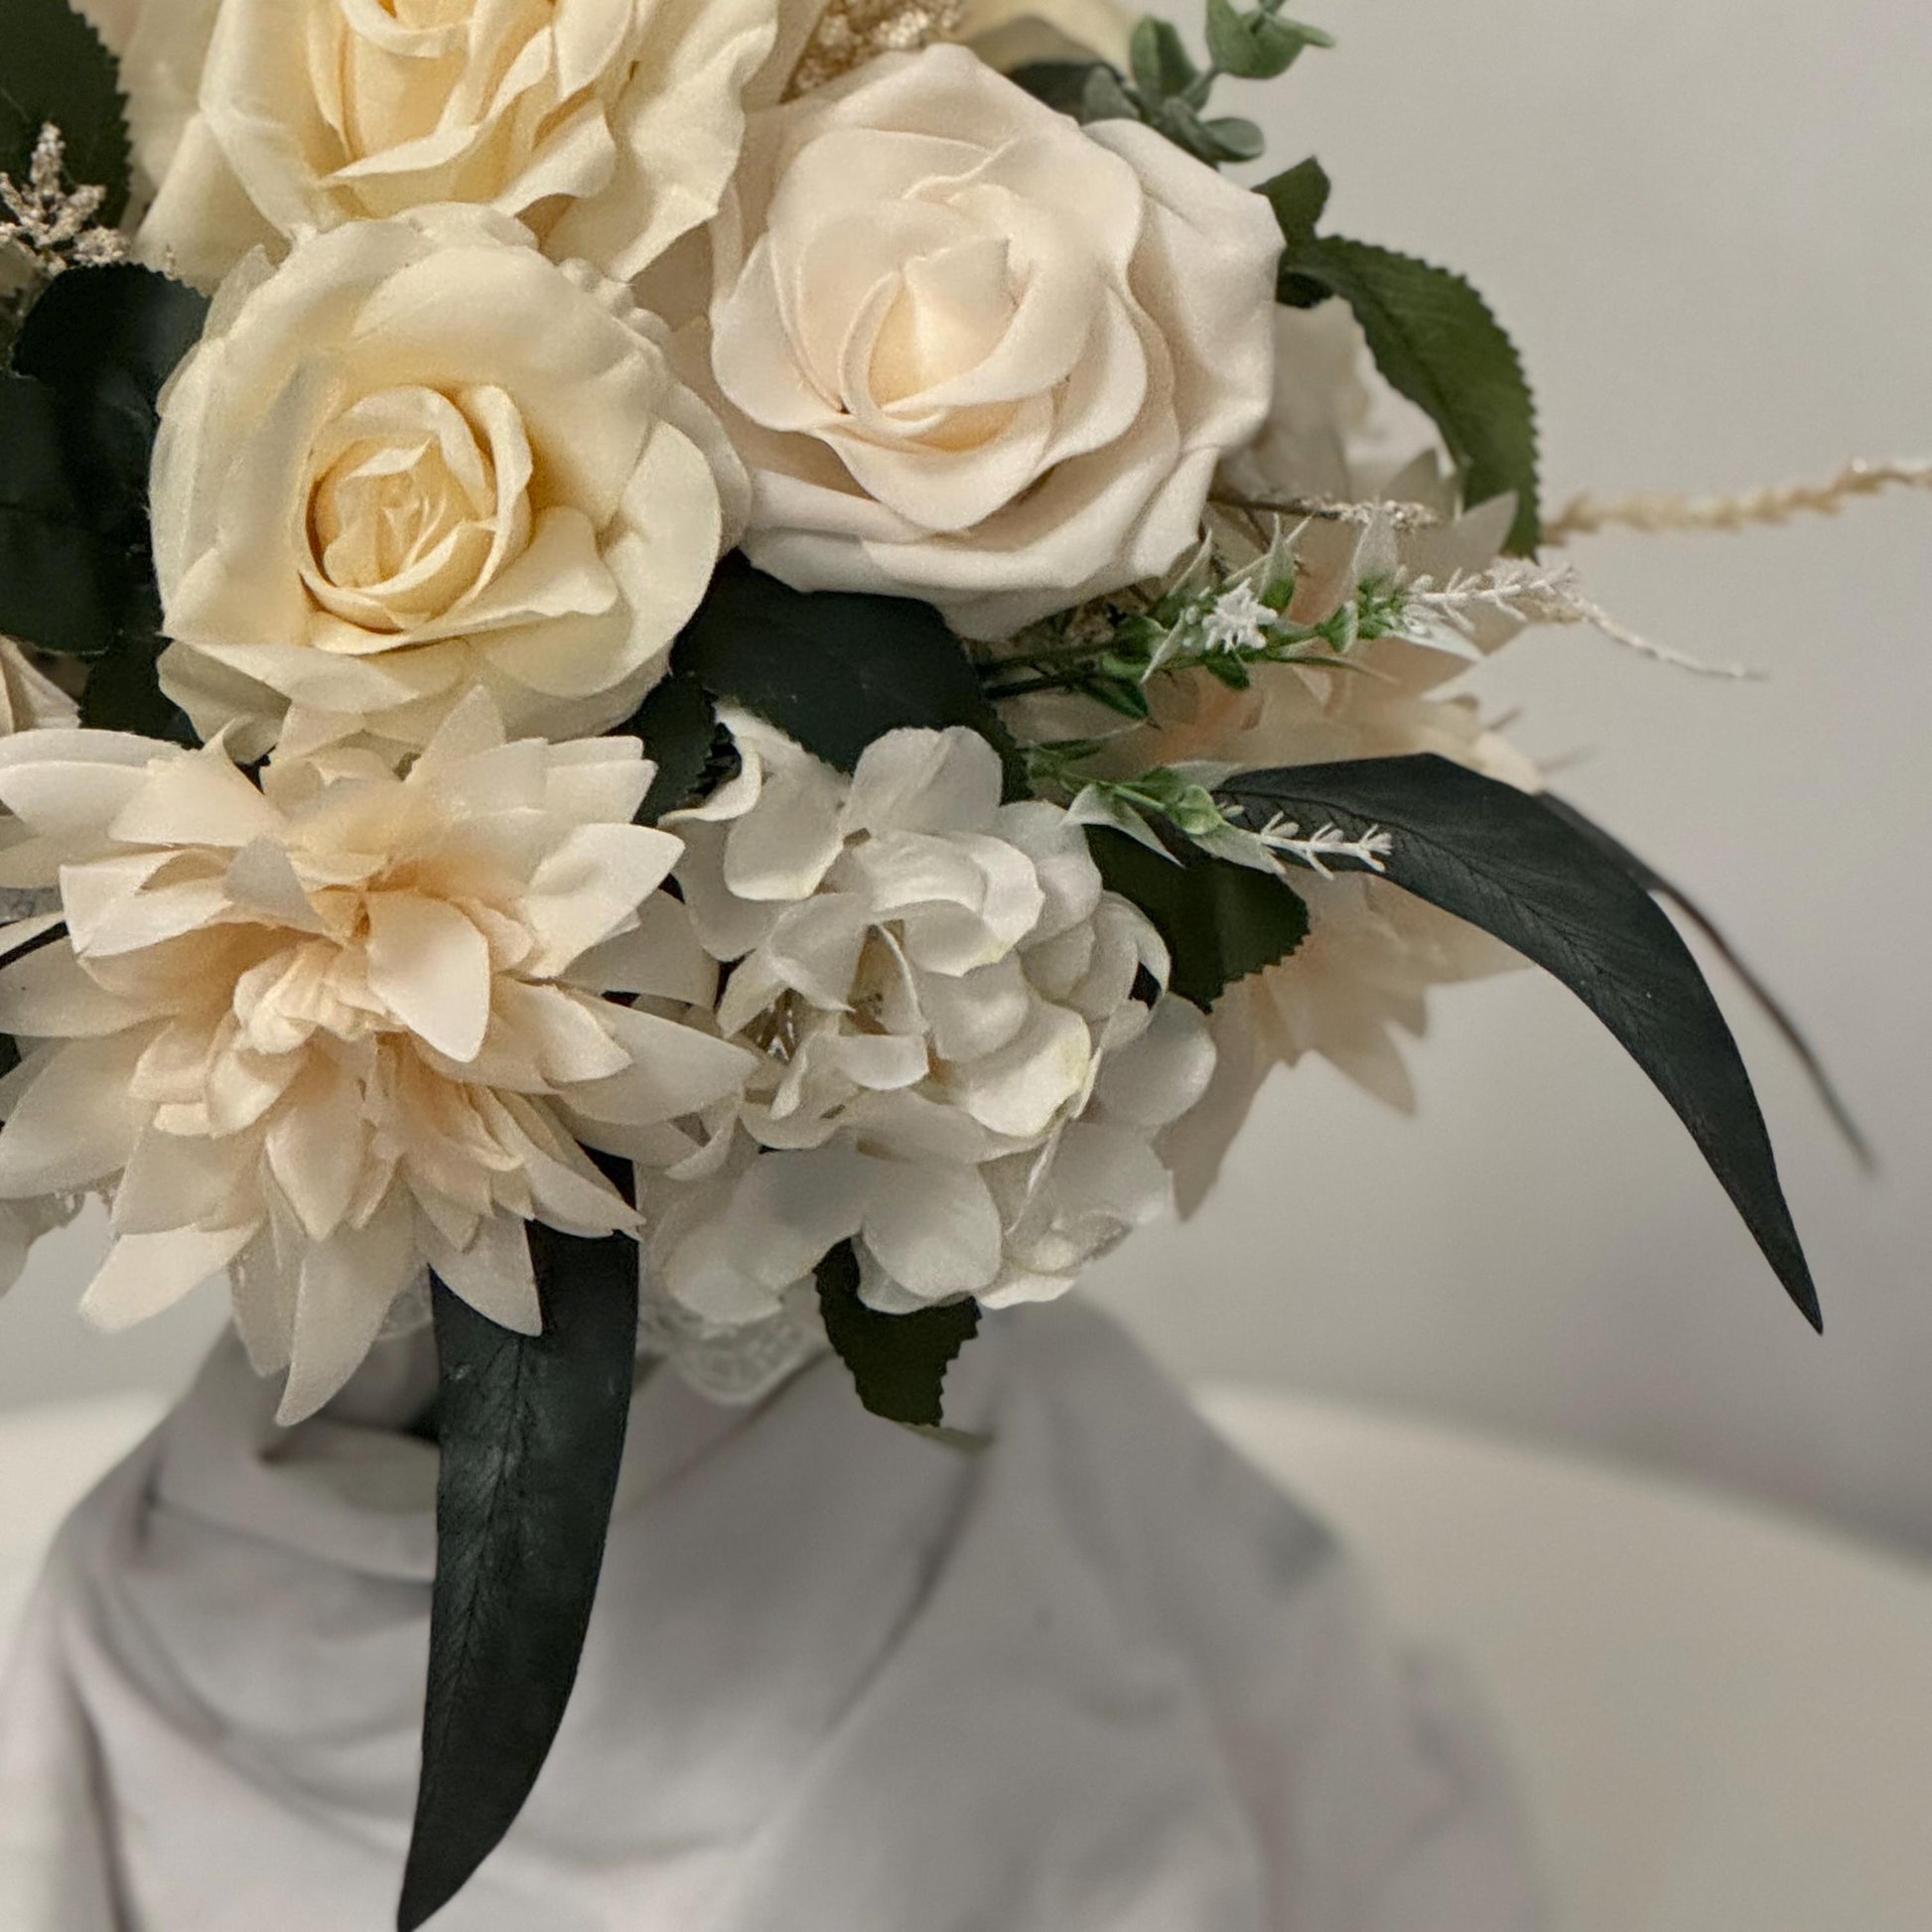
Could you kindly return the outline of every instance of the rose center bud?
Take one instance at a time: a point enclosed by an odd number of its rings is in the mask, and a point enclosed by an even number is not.
[[[1006,238],[987,235],[909,259],[898,273],[897,290],[880,323],[868,366],[870,399],[929,446],[949,450],[970,449],[998,434],[1013,417],[1012,403],[959,401],[945,392],[984,364],[1012,328],[1019,301]]]
[[[309,500],[304,580],[317,606],[360,630],[388,636],[448,614],[523,547],[528,531],[528,455],[512,405],[498,392],[477,392],[483,422],[474,422],[462,403],[425,386],[371,393],[336,419],[317,449]],[[505,506],[505,481],[514,483]]]

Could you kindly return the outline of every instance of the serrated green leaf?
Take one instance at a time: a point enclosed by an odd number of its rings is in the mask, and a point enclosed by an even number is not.
[[[1089,831],[1089,845],[1107,887],[1137,904],[1153,922],[1171,950],[1171,990],[1204,1010],[1210,1009],[1229,986],[1294,954],[1311,928],[1306,902],[1286,882],[1187,847],[1165,859],[1123,833],[1102,826]]]
[[[1331,181],[1317,160],[1312,157],[1278,175],[1256,189],[1269,203],[1291,252],[1312,240],[1331,196]]]
[[[844,593],[800,593],[761,573],[736,552],[721,565],[707,598],[673,650],[673,669],[694,676],[714,697],[745,706],[839,769],[851,771],[869,744],[895,729],[966,727],[978,731],[1009,757],[1012,741],[993,709],[964,647],[932,607],[908,600]]]
[[[1460,474],[1466,500],[1474,503],[1514,490],[1518,505],[1508,544],[1518,554],[1533,554],[1541,536],[1534,399],[1516,348],[1477,292],[1462,277],[1407,255],[1331,235],[1306,240],[1286,250],[1281,269],[1284,299],[1295,300],[1299,285],[1313,284],[1350,303],[1383,376],[1434,419]]]
[[[529,1234],[546,1328],[540,1337],[519,1336],[481,1315],[439,1282],[432,1291],[441,1377],[436,1415],[440,1451],[437,1571],[432,1605],[422,1772],[398,1924],[414,1932],[458,1893],[515,1821],[553,1742],[575,1680],[602,1563],[628,1418],[636,1345],[638,1256],[629,1238],[584,1241],[533,1224]]]
[[[1623,862],[1540,799],[1431,754],[1241,773],[1218,788],[1257,824],[1279,813],[1301,823],[1332,823],[1355,838],[1375,827],[1394,835],[1385,871],[1392,884],[1489,932],[1562,981],[1595,1013],[1678,1113],[1797,1307],[1816,1326],[1820,1319],[1816,1290],[1780,1181],[1768,1132],[1736,1043],[1689,948],[1643,884]]]
[[[903,1314],[883,1314],[860,1300],[860,1268],[850,1242],[840,1244],[821,1261],[816,1272],[821,1314],[829,1341],[852,1375],[861,1402],[873,1415],[926,1432],[943,1428],[943,1390],[947,1369],[981,1325],[978,1305],[967,1300]]]
[[[76,187],[101,187],[107,195],[98,218],[109,225],[118,221],[125,209],[130,183],[131,153],[116,63],[89,24],[65,0],[5,0],[0,6],[0,63],[4,63],[4,81],[0,83],[0,170],[24,185],[42,126],[52,122],[66,138],[68,182]]]
[[[1130,64],[1134,83],[1150,106],[1186,91],[1199,77],[1199,71],[1173,23],[1147,15],[1136,24],[1130,42]]]

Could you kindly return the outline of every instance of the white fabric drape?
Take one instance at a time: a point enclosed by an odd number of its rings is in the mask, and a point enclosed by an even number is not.
[[[713,1407],[662,1373],[640,1385],[605,1578],[574,1704],[527,1812],[436,1932],[1514,1932],[1535,1922],[1503,1778],[1443,1674],[1403,1660],[1380,1635],[1352,1566],[1323,1530],[1231,1454],[1109,1321],[1067,1306],[997,1319],[952,1375],[951,1408],[992,1447],[964,1454],[868,1418],[834,1360],[819,1360],[751,1415]],[[412,1799],[433,1550],[434,1449],[382,1426],[421,1400],[427,1366],[420,1345],[386,1349],[334,1411],[289,1433],[273,1429],[274,1395],[224,1343],[181,1408],[74,1513],[52,1556],[0,1705],[0,1922],[11,1932],[342,1932],[391,1924]]]

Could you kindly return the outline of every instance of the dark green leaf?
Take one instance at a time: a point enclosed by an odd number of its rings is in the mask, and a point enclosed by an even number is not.
[[[68,179],[74,186],[99,186],[108,192],[99,218],[109,224],[118,221],[126,206],[130,174],[130,150],[116,64],[91,27],[64,0],[6,0],[0,7],[0,63],[4,63],[4,79],[0,79],[0,170],[24,185],[42,125],[53,122],[66,140]]]
[[[705,603],[677,644],[672,666],[695,677],[714,697],[742,705],[797,740],[818,758],[850,772],[869,744],[895,729],[965,726],[980,732],[1005,753],[1012,743],[986,697],[965,649],[932,607],[906,600],[841,593],[802,594],[758,571],[736,552],[722,564]]]
[[[1307,904],[1287,883],[1188,847],[1177,849],[1170,862],[1123,833],[1104,827],[1089,830],[1089,843],[1108,888],[1137,903],[1153,922],[1170,948],[1172,990],[1204,1010],[1212,1007],[1228,986],[1292,955],[1309,934]]]
[[[403,1932],[414,1932],[456,1895],[515,1821],[554,1740],[575,1680],[603,1559],[631,1397],[637,1326],[637,1248],[627,1237],[584,1241],[533,1225],[531,1243],[546,1327],[538,1338],[515,1335],[477,1312],[439,1282],[432,1291],[441,1378],[436,1417],[441,1453],[437,1511],[438,1559],[432,1610],[422,1774],[398,1922]]]
[[[1318,161],[1311,157],[1261,185],[1257,191],[1269,202],[1291,251],[1312,240],[1331,195],[1331,182]]]
[[[27,318],[13,349],[13,367],[46,383],[64,398],[72,474],[103,519],[143,521],[160,391],[183,358],[201,338],[208,307],[207,297],[164,274],[133,263],[69,269],[48,287]]]
[[[1624,864],[1541,800],[1435,756],[1428,755],[1242,773],[1219,788],[1257,824],[1278,813],[1304,824],[1332,822],[1354,837],[1376,826],[1395,835],[1386,873],[1393,884],[1488,931],[1561,980],[1607,1026],[1677,1111],[1797,1306],[1816,1326],[1821,1318],[1815,1287],[1781,1187],[1769,1136],[1738,1049],[1696,961],[1670,920]]]
[[[159,679],[159,657],[167,642],[160,630],[159,600],[151,579],[132,589],[111,648],[89,665],[80,704],[81,722],[86,727],[134,734],[193,747],[201,743],[185,713],[163,692]]]
[[[654,826],[666,812],[685,804],[698,790],[711,757],[718,727],[713,702],[701,683],[688,673],[674,673],[653,688],[636,714],[620,730],[642,739],[646,756],[657,764],[655,776],[639,811],[638,822]]]
[[[1395,388],[1431,415],[1461,475],[1465,498],[1472,504],[1514,490],[1518,507],[1508,544],[1518,554],[1534,553],[1540,536],[1535,406],[1517,350],[1482,299],[1463,278],[1418,259],[1331,235],[1292,244],[1283,257],[1281,295],[1295,306],[1305,306],[1310,284],[1347,300],[1357,317],[1381,372]]]
[[[1809,1080],[1819,1100],[1862,1166],[1871,1171],[1877,1165],[1872,1150],[1823,1062],[1790,1014],[1702,906],[1628,848],[1563,798],[1546,792],[1543,801],[1623,867],[1638,886],[1677,909],[1714,949],[1785,1042]]]
[[[1168,98],[1152,111],[1152,124],[1174,143],[1209,166],[1252,160],[1264,150],[1262,132],[1251,121],[1230,117],[1206,121],[1192,104],[1179,98]]]
[[[1131,71],[1137,88],[1150,105],[1183,93],[1199,78],[1198,69],[1189,56],[1177,30],[1169,22],[1148,16],[1137,22],[1130,43]]]
[[[1089,79],[1096,71],[1119,86],[1120,75],[1102,61],[1048,61],[1027,63],[1013,69],[1008,77],[1024,90],[1053,109],[1076,119],[1131,117],[1131,107],[1126,107],[1126,114],[1089,116],[1084,112]],[[1126,106],[1124,91],[1121,102]]]
[[[90,657],[108,649],[114,639],[127,566],[122,550],[100,530],[71,479],[62,400],[52,389],[24,375],[0,373],[0,632],[54,651]]]
[[[953,1360],[978,1330],[981,1312],[976,1303],[965,1301],[903,1314],[883,1314],[867,1307],[859,1296],[860,1266],[849,1241],[832,1250],[817,1267],[817,1282],[821,1312],[829,1341],[851,1373],[863,1405],[876,1416],[925,1431],[943,1427],[942,1402],[945,1375]]]

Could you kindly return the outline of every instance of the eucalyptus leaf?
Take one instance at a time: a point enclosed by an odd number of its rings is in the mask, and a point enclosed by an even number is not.
[[[674,649],[673,669],[694,677],[713,696],[749,709],[839,769],[851,771],[870,743],[895,729],[968,726],[1011,755],[1011,739],[986,697],[967,651],[932,607],[908,600],[845,593],[799,593],[758,570],[736,552],[722,563],[707,598]]]
[[[1686,943],[1640,880],[1615,855],[1543,801],[1432,754],[1242,773],[1223,782],[1218,793],[1259,825],[1278,814],[1303,824],[1332,823],[1354,838],[1377,828],[1394,835],[1385,870],[1392,884],[1491,933],[1561,980],[1596,1014],[1679,1114],[1796,1305],[1815,1326],[1821,1318],[1815,1286],[1784,1196],[1768,1132],[1733,1037]]]
[[[1287,71],[1308,48],[1330,48],[1335,44],[1328,34],[1261,8],[1243,14],[1228,0],[1207,0],[1205,31],[1209,52],[1216,64],[1232,77],[1255,80],[1274,79]]]
[[[116,62],[92,28],[67,0],[0,0],[0,60],[4,60],[4,82],[0,82],[0,170],[24,186],[43,124],[58,125],[66,144],[68,181],[74,187],[100,187],[106,192],[99,218],[108,225],[118,222],[127,205],[132,158]]]
[[[1089,845],[1108,888],[1135,902],[1153,922],[1171,950],[1171,990],[1204,1010],[1212,1008],[1228,986],[1291,956],[1307,937],[1310,926],[1307,904],[1287,882],[1184,845],[1163,857],[1125,833],[1104,827],[1089,830]]]
[[[1309,306],[1311,293],[1324,291],[1349,302],[1385,379],[1434,419],[1461,476],[1465,498],[1473,504],[1513,490],[1518,502],[1508,546],[1519,554],[1533,554],[1541,536],[1535,404],[1517,349],[1480,296],[1458,275],[1407,255],[1339,237],[1298,238],[1292,234],[1281,265],[1279,295],[1292,306]]]
[[[903,1314],[885,1314],[871,1309],[860,1299],[860,1266],[849,1241],[836,1247],[821,1261],[816,1272],[820,1309],[829,1342],[851,1373],[862,1404],[873,1414],[907,1427],[929,1432],[943,1430],[943,1391],[947,1369],[980,1326],[981,1312],[975,1302],[963,1301]]]
[[[459,1892],[516,1820],[554,1740],[575,1681],[603,1559],[631,1399],[638,1315],[638,1250],[629,1238],[577,1239],[533,1224],[529,1234],[546,1328],[539,1337],[516,1335],[477,1312],[440,1282],[432,1290],[441,1380],[436,1415],[441,1456],[437,1508],[438,1559],[432,1609],[422,1773],[398,1921],[401,1932],[415,1932]]]
[[[1134,28],[1130,43],[1130,66],[1135,86],[1149,105],[1185,93],[1201,76],[1173,24],[1152,16],[1144,16]]]

